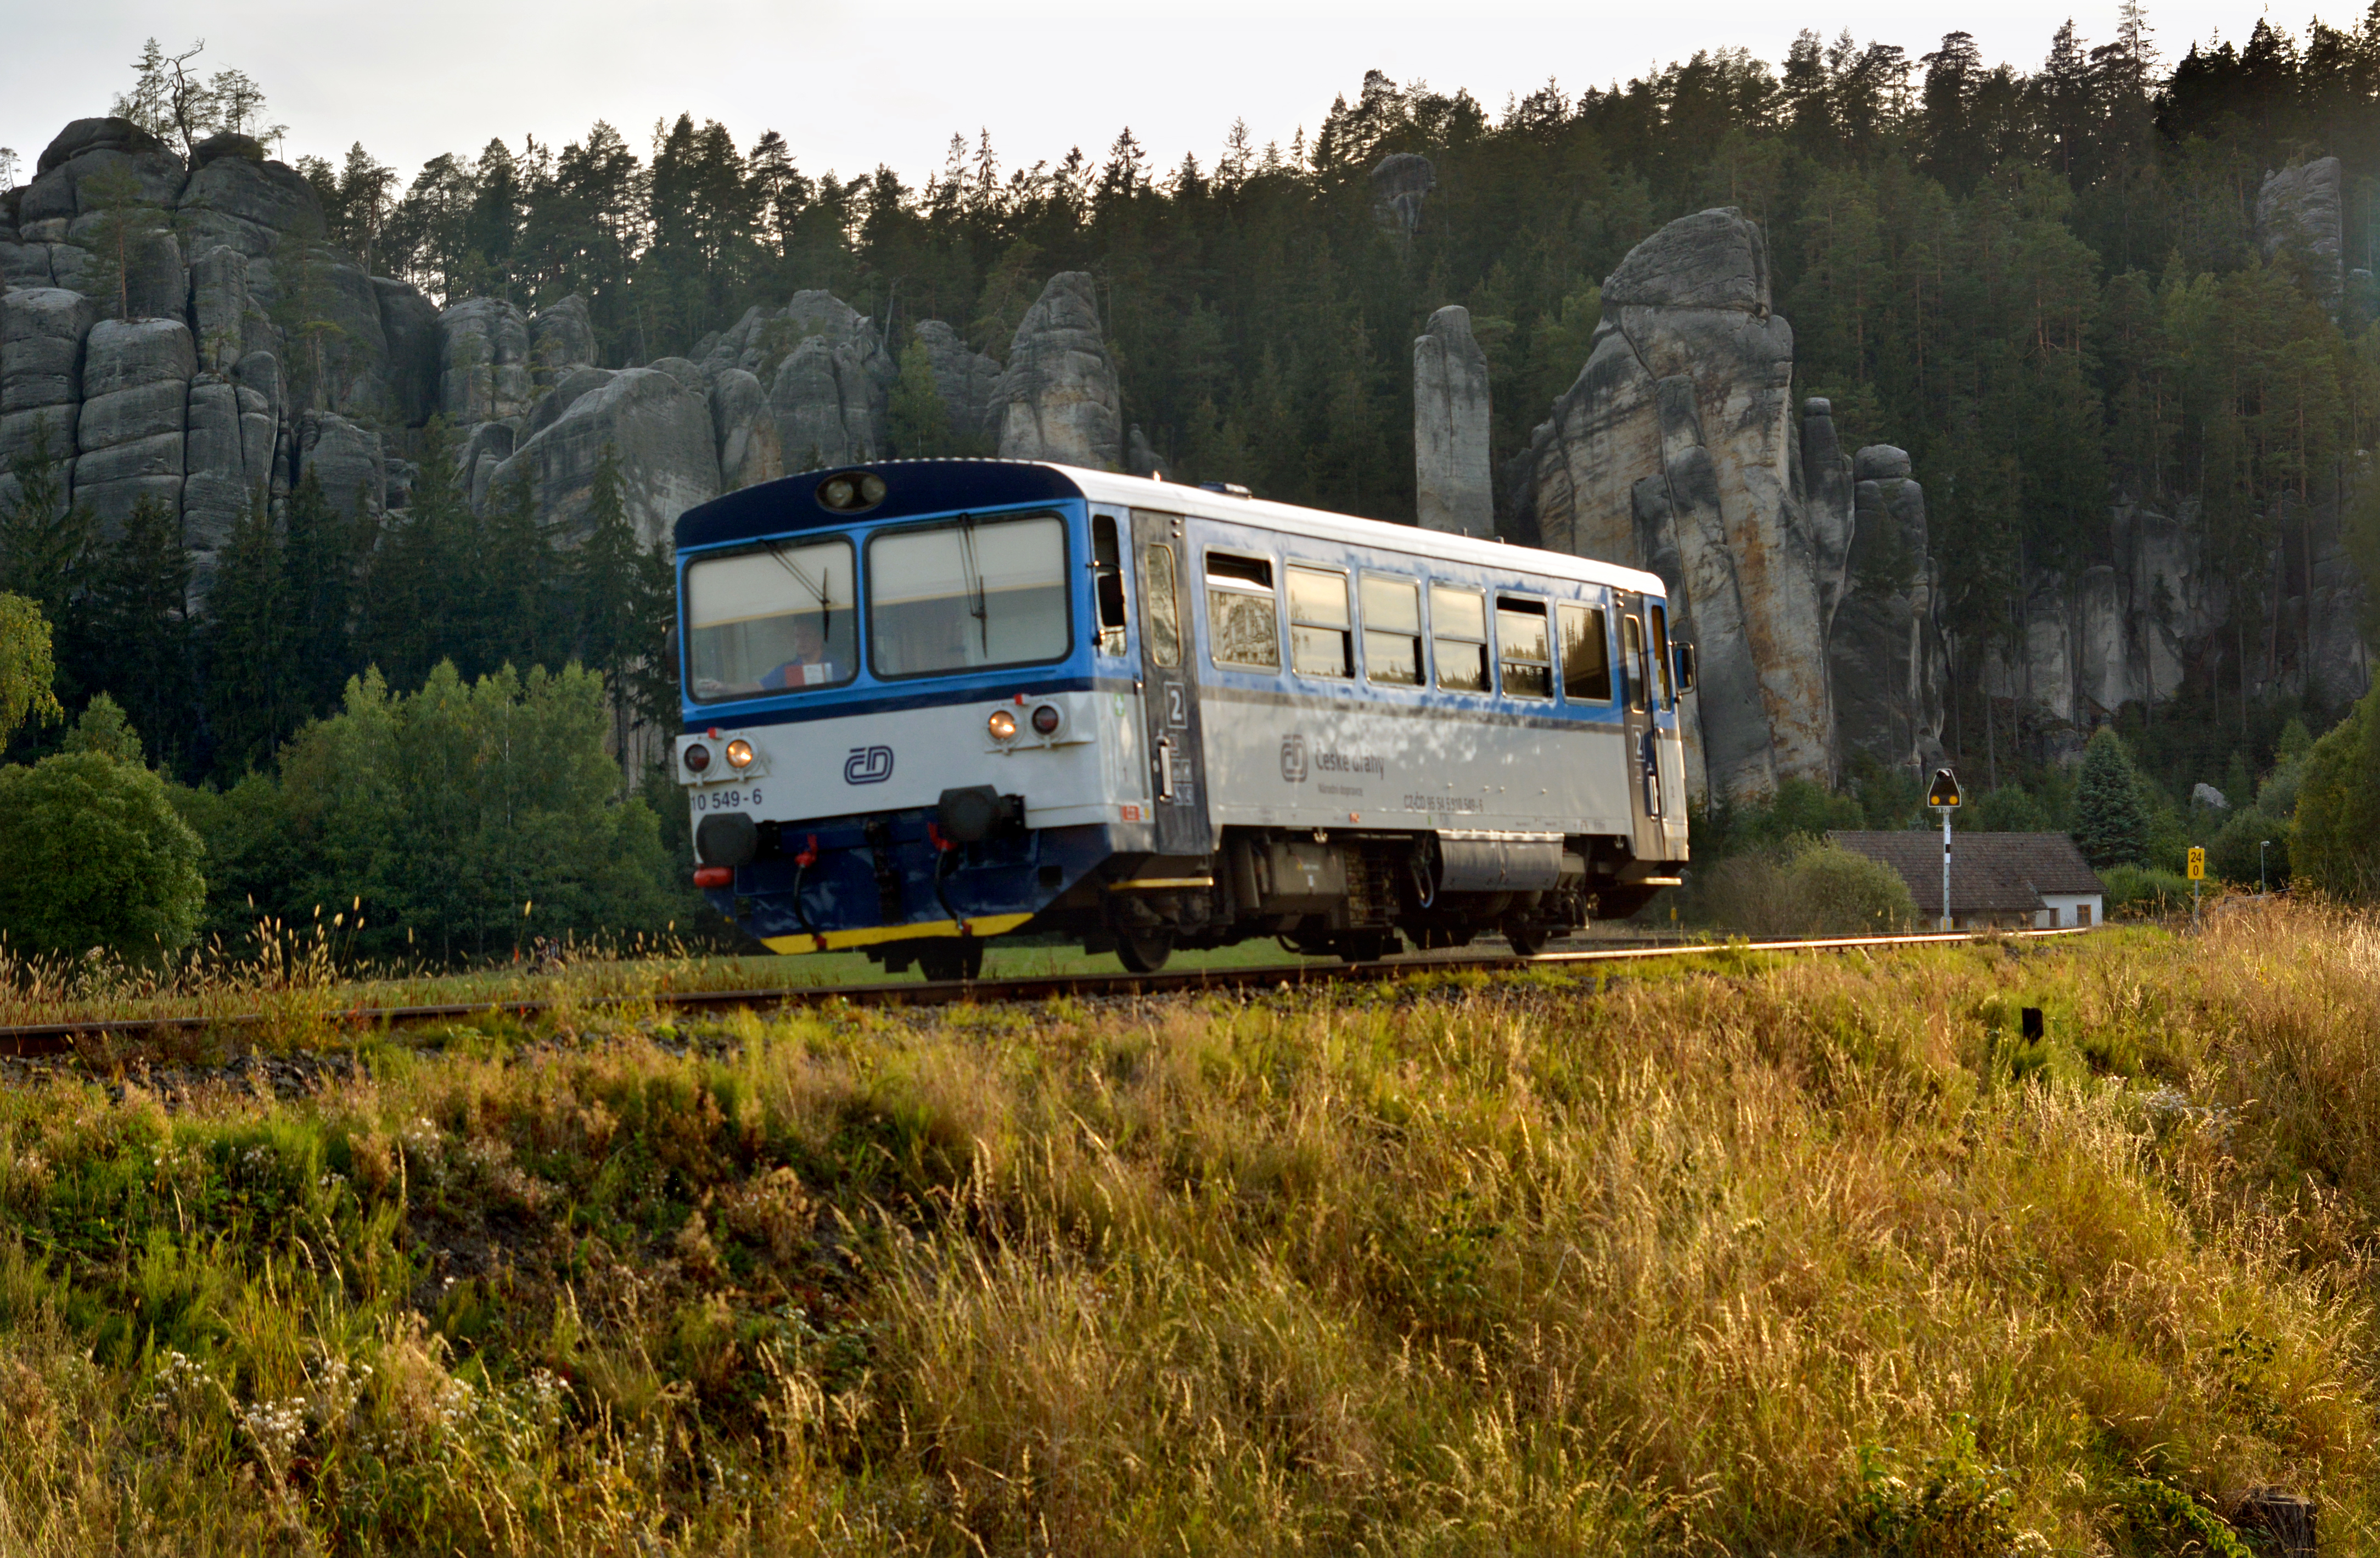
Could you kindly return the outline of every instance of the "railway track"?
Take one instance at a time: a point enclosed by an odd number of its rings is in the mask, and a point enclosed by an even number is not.
[[[1876,950],[2017,939],[2040,940],[2083,933],[2080,929],[1984,933],[1959,932],[1749,942],[1610,945],[1548,951],[1535,955],[1427,954],[1352,965],[1305,964],[1169,970],[1153,973],[1040,975],[963,981],[916,981],[678,992],[615,997],[501,1001],[350,1009],[340,1016],[356,1029],[394,1029],[494,1015],[533,1017],[564,1005],[580,1011],[609,1005],[647,1005],[690,1013],[777,1009],[830,1004],[903,1006],[1032,1003],[1069,997],[1114,997],[1381,982],[1424,974],[1589,968],[1752,951],[1778,953]],[[74,1054],[86,1042],[213,1032],[234,1037],[268,1020],[263,1013],[125,1018],[0,1027],[0,1055],[24,1058]]]

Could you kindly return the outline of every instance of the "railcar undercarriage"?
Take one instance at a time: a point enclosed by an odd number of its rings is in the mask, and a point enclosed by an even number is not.
[[[1391,955],[1408,943],[1422,949],[1464,946],[1481,934],[1500,934],[1524,956],[1597,919],[1622,919],[1641,909],[1670,878],[1665,868],[1639,867],[1619,839],[1551,835],[1230,828],[1214,857],[1119,856],[1050,907],[1034,927],[1072,933],[1091,952],[1112,951],[1134,971],[1155,971],[1175,949],[1212,948],[1268,936],[1295,954],[1365,962]]]

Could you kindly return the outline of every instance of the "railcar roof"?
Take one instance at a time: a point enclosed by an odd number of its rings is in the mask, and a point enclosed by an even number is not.
[[[883,460],[833,469],[868,469],[885,477],[889,491],[883,502],[860,515],[826,509],[815,497],[825,469],[748,487],[686,511],[675,523],[675,545],[682,548],[970,508],[992,508],[1078,497],[1408,552],[1425,536],[1429,554],[1477,566],[1558,576],[1662,595],[1667,588],[1650,573],[1609,562],[1333,513],[1265,499],[1220,493],[1185,484],[1037,462],[991,459]]]

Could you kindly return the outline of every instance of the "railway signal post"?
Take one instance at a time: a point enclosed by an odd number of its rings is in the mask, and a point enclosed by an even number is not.
[[[2193,846],[2189,848],[2187,858],[2187,874],[2192,888],[2192,921],[2194,928],[2199,919],[2201,885],[2205,874],[2205,850],[2204,846]]]
[[[1927,797],[1927,804],[1937,810],[1941,818],[1943,848],[1941,931],[1954,930],[1950,908],[1952,845],[1951,814],[1961,805],[1961,793],[1953,772],[1946,767],[1936,771]]]

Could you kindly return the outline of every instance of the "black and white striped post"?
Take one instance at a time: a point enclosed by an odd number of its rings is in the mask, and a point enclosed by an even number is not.
[[[1954,930],[1951,914],[1952,811],[1961,803],[1959,786],[1953,772],[1946,767],[1936,771],[1927,797],[1927,804],[1937,810],[1941,819],[1943,849],[1941,931]]]

